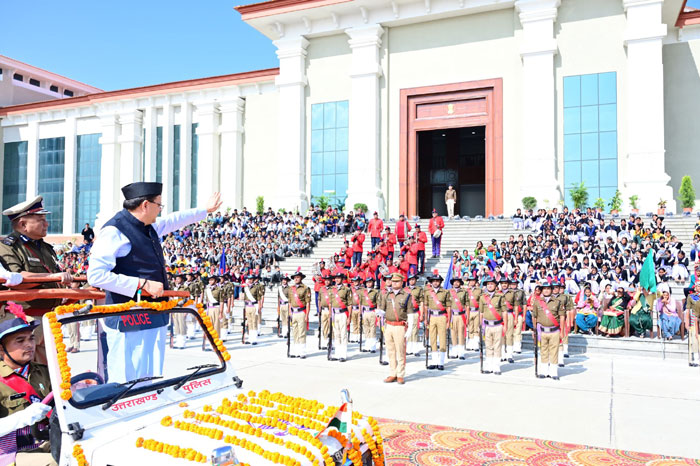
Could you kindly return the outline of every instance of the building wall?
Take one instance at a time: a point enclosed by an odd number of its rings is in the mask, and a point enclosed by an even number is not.
[[[388,137],[382,148],[382,159],[387,161],[383,183],[388,203],[388,215],[396,218],[399,214],[399,169],[400,89],[496,78],[503,78],[503,160],[504,212],[514,211],[519,202],[520,168],[520,154],[522,102],[522,80],[519,37],[520,31],[519,22],[513,9],[509,9],[392,28],[385,34],[385,43],[388,48],[386,79],[386,102],[383,117],[388,119]]]
[[[691,175],[696,192],[696,198],[700,200],[700,125],[698,118],[700,107],[700,33],[697,39],[664,45],[663,56],[665,68],[664,78],[665,114],[666,171],[671,177],[670,183],[677,201],[682,176]]]

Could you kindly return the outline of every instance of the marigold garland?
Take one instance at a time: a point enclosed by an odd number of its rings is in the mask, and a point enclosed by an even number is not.
[[[87,460],[82,447],[81,445],[76,443],[74,446],[73,451],[73,456],[76,460],[78,466],[89,466],[89,462]]]

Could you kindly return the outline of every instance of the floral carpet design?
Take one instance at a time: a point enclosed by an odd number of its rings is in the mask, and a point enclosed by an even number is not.
[[[573,444],[511,436],[486,432],[456,429],[440,426],[383,419],[378,419],[385,445],[386,466],[407,466],[411,465],[430,466],[436,465],[455,466],[585,466],[593,465],[612,466],[661,466],[700,465],[700,460],[694,460],[621,450],[596,448]]]

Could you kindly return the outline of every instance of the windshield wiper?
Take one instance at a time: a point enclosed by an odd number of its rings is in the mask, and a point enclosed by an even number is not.
[[[183,386],[194,377],[203,369],[215,368],[220,366],[217,364],[204,364],[202,365],[194,366],[186,369],[195,371],[186,376],[178,383],[174,387],[175,392]]]
[[[136,384],[149,381],[164,378],[161,376],[148,376],[122,383],[119,385],[126,386],[126,388],[111,399],[109,401],[102,405],[102,410],[107,410],[115,403],[125,396]]]

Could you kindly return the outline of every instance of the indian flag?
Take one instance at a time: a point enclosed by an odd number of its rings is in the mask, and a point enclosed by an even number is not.
[[[350,426],[352,422],[352,405],[346,402],[340,407],[334,416],[330,421],[326,429],[332,428],[336,428],[340,432],[347,435]]]

